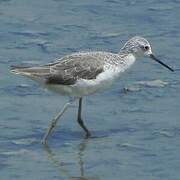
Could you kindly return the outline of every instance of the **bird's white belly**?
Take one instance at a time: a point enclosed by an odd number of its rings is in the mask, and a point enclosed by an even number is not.
[[[110,87],[113,83],[118,77],[119,75],[119,71],[115,70],[110,70],[103,72],[96,77],[96,79],[90,80],[80,79],[73,85],[49,85],[45,87],[53,91],[62,95],[65,95],[73,97],[81,97],[87,95],[93,94],[97,92],[102,91]]]

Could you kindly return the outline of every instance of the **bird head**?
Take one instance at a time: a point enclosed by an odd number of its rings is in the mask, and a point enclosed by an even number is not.
[[[163,62],[156,58],[154,54],[152,53],[152,49],[150,44],[145,38],[138,36],[136,36],[128,40],[120,51],[120,53],[123,52],[123,53],[132,54],[136,57],[148,57],[153,60],[159,63],[171,71],[175,71],[172,68],[165,64]]]

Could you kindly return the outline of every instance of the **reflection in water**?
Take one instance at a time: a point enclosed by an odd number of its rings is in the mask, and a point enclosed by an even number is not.
[[[56,156],[53,152],[48,145],[44,145],[44,148],[47,153],[47,156],[48,158],[54,166],[55,167],[57,168],[59,172],[61,177],[66,177],[73,179],[79,179],[84,180],[97,179],[97,177],[89,177],[85,176],[84,167],[84,163],[83,159],[84,153],[85,151],[89,140],[87,139],[83,139],[83,140],[78,146],[78,153],[77,151],[78,157],[78,163],[77,163],[79,167],[80,171],[80,176],[72,176],[70,175],[71,171],[71,169],[68,169],[68,165],[64,162],[56,159]]]
[[[63,162],[58,162],[60,161],[56,160],[55,155],[46,143],[44,146],[44,148],[47,153],[48,160],[50,160],[53,165],[57,168],[59,173],[60,173],[61,176],[66,177],[70,177],[68,175],[68,171],[66,170]]]
[[[84,177],[84,163],[83,158],[84,152],[87,146],[88,140],[89,139],[84,139],[79,145],[79,149],[78,156],[79,162],[78,162],[80,166],[80,173],[81,177]]]

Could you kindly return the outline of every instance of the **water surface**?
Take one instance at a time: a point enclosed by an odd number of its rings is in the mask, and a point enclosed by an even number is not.
[[[179,59],[180,13],[179,14],[180,2],[176,0],[166,2],[151,0],[147,1],[135,0],[122,1],[114,0],[85,1],[35,0],[28,1],[20,0],[0,0],[0,79],[1,83],[0,90],[0,112],[1,116],[0,127],[0,172],[2,180],[11,180],[15,179],[22,180],[35,179],[39,180],[58,179],[91,179],[152,180],[179,180],[180,158],[179,160],[180,143],[180,70],[172,73],[148,59],[139,60],[128,73],[124,74],[111,90],[84,99],[83,117],[87,125],[94,135],[98,137],[87,140],[83,138],[83,132],[76,122],[77,104],[64,115],[50,139],[49,147],[42,147],[40,141],[50,121],[68,99],[42,89],[34,82],[23,77],[13,75],[9,73],[10,66],[19,64],[26,65],[33,65],[44,64],[69,53],[88,50],[105,50],[113,52],[118,52],[120,48],[127,39],[135,35],[141,35],[145,37],[151,42],[154,52],[165,62],[176,69],[180,67]]]

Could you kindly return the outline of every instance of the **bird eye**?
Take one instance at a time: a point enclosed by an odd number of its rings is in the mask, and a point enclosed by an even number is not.
[[[144,46],[144,48],[146,51],[149,50],[149,46]]]

